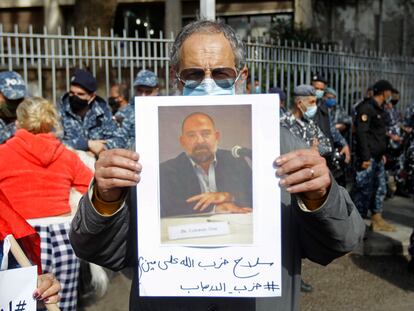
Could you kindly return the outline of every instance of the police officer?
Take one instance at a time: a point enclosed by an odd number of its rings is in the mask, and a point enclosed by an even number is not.
[[[127,108],[129,104],[130,96],[130,92],[129,87],[125,84],[118,84],[118,83],[111,86],[110,92],[110,96],[108,99],[108,103],[111,109],[114,116],[114,120],[119,124],[117,125],[122,125],[123,120],[128,116],[129,112]]]
[[[316,148],[322,156],[329,155],[332,151],[332,146],[329,140],[312,119],[315,115],[317,109],[316,102],[315,89],[309,85],[300,85],[294,88],[294,104],[291,111],[287,111],[280,119],[281,126],[288,128],[291,133],[306,142],[309,147]]]
[[[134,91],[134,95],[139,97],[142,96],[158,96],[159,92],[158,79],[154,72],[144,69],[139,71],[133,83]],[[118,113],[116,117],[123,119],[122,123],[122,127],[127,136],[128,141],[127,143],[130,148],[135,142],[135,97],[132,97],[127,106]]]
[[[347,116],[342,107],[338,104],[336,91],[330,87],[326,87],[324,91],[324,95],[321,102],[328,108],[331,132],[333,137],[334,144],[333,146],[334,150],[329,167],[330,167],[332,173],[336,180],[341,186],[346,187],[346,164],[349,164],[351,160],[350,149],[347,140],[340,133],[341,129],[344,132],[351,127],[351,117]]]
[[[356,114],[356,154],[357,158],[356,165],[356,176],[352,195],[354,202],[362,217],[367,217],[368,209],[371,211],[371,229],[375,231],[395,231],[395,227],[386,222],[382,217],[382,209],[383,203],[386,193],[386,180],[384,166],[385,154],[387,146],[386,123],[386,114],[383,108],[384,103],[391,101],[391,92],[393,89],[391,83],[385,80],[379,80],[373,86],[373,97],[366,100],[357,107]]]
[[[149,70],[142,69],[144,70],[139,71],[134,81],[133,85],[135,93],[135,96],[158,96],[159,92],[158,79],[154,72],[153,72]]]
[[[327,80],[321,74],[317,74],[312,77],[312,85],[315,89],[315,93],[317,100],[317,111],[313,119],[325,135],[329,139],[332,146],[340,146],[340,153],[345,155],[345,157],[348,161],[350,158],[350,149],[344,138],[336,127],[332,126],[333,122],[328,108],[325,104],[323,98],[325,91],[327,87]],[[326,156],[328,165],[332,170],[332,153],[330,156]]]
[[[0,144],[5,142],[8,139],[13,136],[16,130],[15,124],[16,118],[16,110],[18,106],[24,99],[27,93],[25,81],[22,78],[17,72],[11,71],[4,71],[0,73]]]
[[[61,98],[60,108],[61,120],[64,133],[63,139],[63,143],[75,149],[92,152],[96,156],[102,151],[106,149],[119,148],[126,148],[126,140],[124,131],[118,126],[112,118],[112,114],[107,103],[100,97],[96,95],[97,84],[96,80],[88,71],[82,70],[76,70],[74,74],[71,78],[70,91]]]
[[[392,92],[392,98],[390,102],[384,105],[384,108],[387,114],[386,124],[387,128],[388,146],[386,155],[387,161],[385,166],[387,178],[387,195],[391,197],[397,191],[397,181],[402,180],[399,176],[401,176],[404,161],[403,152],[403,141],[401,116],[399,112],[396,108],[399,100],[399,91],[395,89]]]

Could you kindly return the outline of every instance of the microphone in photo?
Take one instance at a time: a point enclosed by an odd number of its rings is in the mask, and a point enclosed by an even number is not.
[[[235,158],[246,157],[250,159],[252,159],[252,150],[247,148],[242,147],[238,145],[235,145],[231,150],[232,156]]]

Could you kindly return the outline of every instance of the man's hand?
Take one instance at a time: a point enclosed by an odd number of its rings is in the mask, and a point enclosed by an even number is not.
[[[340,152],[341,155],[345,155],[345,163],[348,164],[350,163],[351,157],[350,153],[350,149],[348,145],[347,145],[343,147]]]
[[[89,139],[88,144],[89,151],[93,152],[97,157],[101,152],[105,150],[106,146],[106,140],[90,140]]]
[[[369,168],[368,167],[371,165],[371,161],[369,160],[367,161],[363,161],[361,165],[361,168],[365,170]]]
[[[211,204],[219,204],[227,202],[231,202],[233,198],[231,194],[227,192],[208,192],[193,196],[192,196],[185,201],[189,203],[193,202],[197,202],[195,206],[192,208],[195,210],[202,211],[206,209]]]
[[[113,149],[104,151],[100,154],[95,166],[95,177],[97,190],[102,200],[110,202],[119,200],[123,194],[124,188],[134,186],[139,182],[142,168],[138,162],[139,156],[137,153],[130,150],[122,149]]]
[[[340,132],[344,132],[342,131],[346,130],[346,125],[343,123],[338,123],[336,124],[335,125],[336,130],[337,128]]]
[[[38,285],[33,295],[33,297],[39,300],[42,299],[44,303],[49,304],[53,304],[59,302],[60,298],[58,294],[61,289],[61,286],[59,282],[52,273],[43,274],[38,276]]]
[[[402,142],[402,138],[398,135],[394,134],[391,134],[390,137],[392,141],[398,142]]]
[[[224,203],[223,203],[216,205],[216,210],[215,208],[216,213],[242,213],[240,214],[250,213],[252,212],[252,208],[248,207],[240,207],[235,204],[232,202],[226,202]]]
[[[315,150],[311,149],[304,149],[300,150],[296,150],[280,156],[280,157],[275,160],[274,165],[277,168],[276,175],[282,178],[280,182],[281,186],[286,187],[286,190],[291,193],[300,194],[306,199],[314,200],[323,198],[327,193],[331,184],[331,179],[325,159]]]

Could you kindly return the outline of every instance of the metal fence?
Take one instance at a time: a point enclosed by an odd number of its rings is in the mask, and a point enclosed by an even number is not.
[[[3,28],[0,24],[0,70],[14,70],[22,74],[29,87],[30,94],[47,97],[55,102],[69,89],[71,73],[77,68],[87,68],[97,77],[99,88],[97,93],[104,97],[109,95],[110,84],[117,82],[131,83],[138,71],[143,68],[151,69],[158,75],[162,94],[167,95],[173,93],[172,84],[169,77],[169,52],[173,39],[173,35],[166,39],[161,32],[158,38],[139,38],[137,33],[135,37],[115,36],[112,31],[110,36],[100,36],[100,30],[96,36],[89,35],[86,28],[81,36],[72,29],[69,34],[63,34],[59,29],[58,34],[34,33],[30,27],[28,33],[20,33],[18,27],[14,27],[14,32],[3,32]],[[318,72],[326,77],[339,94],[339,102],[347,109],[362,97],[367,87],[380,78],[388,79],[400,90],[402,107],[413,97],[414,73],[414,63],[412,59],[382,55],[369,52],[354,54],[348,51],[329,46],[307,45],[296,45],[289,42],[265,42],[249,38],[246,43],[247,51],[247,61],[252,81],[258,80],[263,93],[272,86],[278,86],[286,90],[289,104],[294,85],[309,83],[312,75]]]

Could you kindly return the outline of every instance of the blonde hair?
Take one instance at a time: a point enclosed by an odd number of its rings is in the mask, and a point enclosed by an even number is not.
[[[60,118],[56,107],[52,103],[45,99],[40,97],[31,97],[23,100],[19,105],[16,111],[18,126],[34,134],[54,132],[58,136],[61,132]]]

